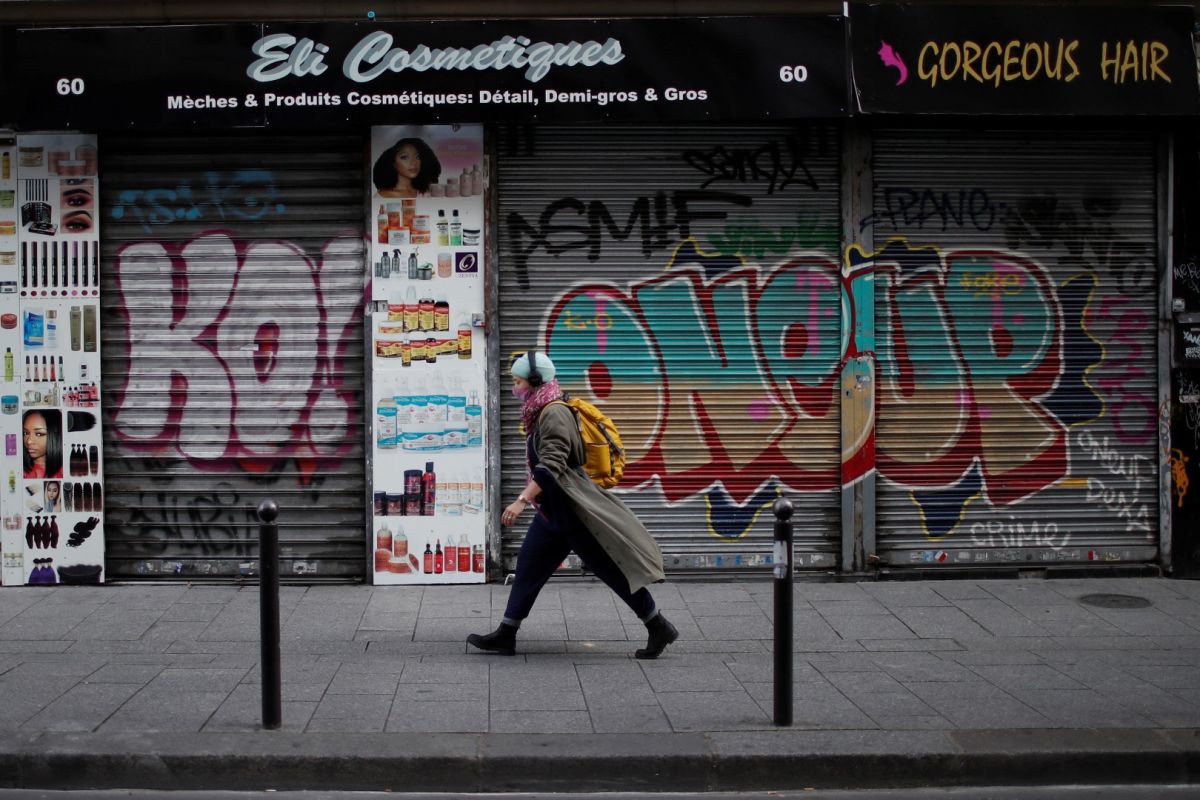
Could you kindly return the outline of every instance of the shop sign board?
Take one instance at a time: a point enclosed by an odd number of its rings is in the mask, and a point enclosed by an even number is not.
[[[848,106],[844,18],[837,16],[778,17],[384,21],[77,28],[27,28],[18,30],[9,74],[21,76],[14,90],[21,100],[22,128],[216,128],[235,127],[326,128],[352,124],[505,122],[766,120],[843,115]]]
[[[1197,109],[1197,67],[1192,45],[1193,9],[1189,6],[1084,7],[1074,6],[854,4],[850,6],[850,37],[856,112],[877,113],[1105,115],[1193,115]]]

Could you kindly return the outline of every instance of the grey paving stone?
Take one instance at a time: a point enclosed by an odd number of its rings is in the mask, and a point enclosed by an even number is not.
[[[575,641],[597,640],[602,641],[628,641],[629,637],[623,624],[614,617],[604,619],[583,619],[567,618],[566,624],[568,639]]]
[[[882,718],[917,717],[927,718],[940,716],[927,704],[915,695],[902,687],[887,691],[861,693],[843,692],[861,711],[877,721]]]
[[[830,601],[866,601],[873,602],[872,598],[866,592],[864,587],[857,583],[847,583],[803,582],[798,580],[795,584],[795,589],[798,595],[813,603],[823,600]]]
[[[1189,636],[1197,633],[1194,628],[1169,616],[1157,608],[1131,610],[1115,609],[1095,609],[1093,613],[1110,625],[1129,635],[1144,636]]]
[[[391,711],[392,697],[382,695],[336,695],[326,694],[317,705],[308,726],[308,730],[341,731],[382,731]],[[326,725],[335,722],[347,723],[340,725]]]
[[[511,711],[507,710],[492,710],[490,716],[489,731],[495,733],[593,733],[590,715],[585,711],[553,710],[532,711],[528,710]]]
[[[338,659],[337,672],[341,674],[356,673],[386,675],[400,675],[409,661],[419,662],[420,656],[402,657],[364,654],[356,657]]]
[[[729,669],[741,683],[769,682],[774,680],[775,667],[773,654],[735,654],[726,662]],[[807,661],[793,658],[792,667],[792,681],[825,681],[825,677]]]
[[[1155,726],[1149,718],[1113,699],[1088,689],[1023,689],[1013,692],[1014,696],[1047,718],[1057,727],[1086,728],[1110,727],[1127,728],[1151,728]]]
[[[565,660],[555,660],[546,662],[522,663],[512,659],[499,659],[489,664],[489,680],[493,690],[502,691],[513,689],[540,689],[562,691],[577,691],[580,687],[579,678],[574,664]]]
[[[895,613],[900,607],[925,607],[929,606],[944,607],[952,605],[949,600],[935,590],[937,585],[905,583],[888,584],[882,583],[864,585],[864,592]]]
[[[400,678],[400,674],[394,673],[377,674],[358,672],[347,672],[339,671],[328,686],[327,690],[328,694],[357,694],[394,695]]]
[[[0,653],[48,653],[63,652],[69,649],[75,642],[67,640],[57,641],[40,639],[36,640],[25,641],[18,639],[10,639],[0,638]],[[4,633],[0,630],[0,637],[4,637]]]
[[[589,707],[589,712],[594,730],[598,733],[668,733],[672,731],[671,724],[660,705],[625,705]]]
[[[763,617],[763,611],[759,604],[752,599],[747,598],[742,600],[687,602],[687,610],[695,617],[723,617],[727,616],[738,617]]]
[[[968,666],[975,665],[1032,664],[1043,663],[1043,658],[1037,654],[1031,652],[1019,650],[987,650],[979,651],[968,650],[959,652],[941,653],[938,655],[945,660]]]
[[[174,600],[175,604],[216,604],[223,605],[227,603],[241,591],[238,587],[209,585],[191,585]]]
[[[203,727],[202,732],[239,732],[263,730],[263,719],[260,693],[244,691],[250,687],[238,687],[212,715]],[[292,701],[284,696],[280,710],[280,730],[290,732],[303,732],[308,724],[317,705],[315,701]]]
[[[1062,594],[1047,582],[1039,582],[1019,580],[996,580],[980,583],[981,587],[986,589],[989,594],[1013,606],[1022,605],[1029,606],[1043,604],[1075,605],[1075,600]]]
[[[1139,637],[1122,635],[1102,636],[1087,634],[1066,636],[1058,636],[1051,639],[1050,649],[1079,650],[1122,650],[1137,651],[1144,650],[1148,645],[1145,637]]]
[[[693,603],[752,602],[752,597],[744,586],[733,583],[690,583],[676,585],[680,596],[689,606]],[[652,588],[652,593],[658,590]]]
[[[486,709],[491,688],[485,683],[448,682],[440,684],[425,683],[399,684],[395,692],[395,701],[403,706],[415,703],[482,703]]]
[[[87,681],[92,684],[112,683],[119,684],[134,684],[140,686],[147,684],[163,670],[164,664],[109,663],[89,675]]]
[[[808,654],[804,659],[823,675],[828,675],[835,672],[873,672],[879,669],[875,659],[876,654],[860,650],[856,652],[847,652],[816,654]]]
[[[1125,667],[1126,671],[1145,682],[1163,689],[1181,688],[1186,689],[1200,686],[1200,665],[1180,666],[1164,665],[1160,664],[1152,665],[1131,664]]]
[[[975,665],[970,668],[989,682],[1009,692],[1038,689],[1045,690],[1057,689],[1062,690],[1084,690],[1085,686],[1052,666],[1043,664],[1016,664],[995,666]]]
[[[142,688],[99,726],[98,731],[157,732],[198,732],[228,696],[229,692],[152,691],[148,688]]]
[[[995,597],[988,592],[976,581],[949,580],[933,582],[929,588],[938,595],[956,603],[963,600],[978,599],[991,599]]]
[[[1035,636],[995,636],[979,639],[959,638],[958,642],[968,651],[983,652],[1038,651],[1052,649],[1062,649],[1063,645],[1052,637],[1043,635]]]
[[[825,617],[858,616],[892,616],[892,611],[881,602],[868,594],[864,588],[863,595],[852,599],[839,600],[809,599],[815,611]]]
[[[991,634],[960,609],[953,607],[937,607],[921,606],[919,607],[904,607],[893,609],[894,614],[918,636],[924,639],[966,637],[977,638]]]
[[[954,662],[941,658],[938,654],[922,653],[879,653],[872,656],[873,662],[880,668],[899,681],[904,682],[923,682],[944,681],[948,682],[975,681],[982,679],[975,672]]]
[[[216,669],[200,668],[180,669],[169,667],[162,670],[149,683],[147,688],[152,691],[221,692],[228,694],[245,678],[248,672],[247,668]]]
[[[742,688],[730,691],[688,692],[657,692],[659,702],[674,731],[700,731],[753,729],[770,724],[770,718],[758,703]]]
[[[25,730],[48,731],[93,731],[140,689],[139,685],[121,684],[79,684],[72,687],[20,726]]]
[[[827,676],[827,681],[849,698],[854,699],[863,694],[903,691],[902,684],[890,675],[882,671],[874,672],[865,671],[861,672],[835,672]]]
[[[455,663],[449,663],[418,661],[409,661],[405,666],[400,682],[404,684],[443,684],[448,682],[457,683],[472,683],[487,684],[489,680],[489,665],[486,658]]]
[[[692,665],[684,664],[675,665],[661,661],[646,663],[642,668],[651,687],[656,693],[697,692],[731,692],[740,689],[741,684],[725,663],[716,663]]]
[[[202,622],[209,623],[215,619],[220,609],[220,605],[213,603],[184,603],[178,602],[166,608],[158,618],[158,622]]]
[[[809,683],[795,684],[793,688],[793,726],[799,728],[826,729],[869,729],[877,727],[876,723],[843,694],[830,684]],[[759,699],[759,703],[766,715],[773,719],[774,695]]]
[[[855,640],[868,639],[885,639],[920,638],[901,621],[890,614],[873,616],[851,615],[833,615],[826,613],[825,618],[830,625],[842,638]]]
[[[361,620],[356,631],[356,637],[362,637],[366,634],[382,632],[402,632],[410,639],[415,630],[418,618],[416,611],[404,613],[387,612],[385,613],[368,611]]]
[[[486,701],[437,700],[433,701],[407,700],[402,703],[398,697],[385,724],[385,730],[389,732],[446,733],[483,733],[489,730],[489,711]]]
[[[570,711],[585,710],[587,707],[582,690],[567,691],[530,688],[512,688],[505,690],[498,690],[493,687],[490,693],[489,706],[494,711],[519,711],[523,709],[536,712],[545,711]]]
[[[105,663],[105,658],[94,656],[85,656],[66,659],[33,657],[25,660],[6,673],[4,681],[9,682],[25,679],[37,680],[45,676],[62,676],[82,678],[100,669]]]
[[[910,732],[919,731],[944,730],[952,730],[958,728],[954,724],[940,715],[924,716],[891,716],[884,714],[874,714],[870,717],[876,724],[880,730],[893,731],[897,730]]]
[[[945,638],[922,638],[920,639],[865,639],[860,641],[863,649],[873,652],[922,652],[945,651],[963,651],[963,647],[957,640]]]
[[[709,640],[756,640],[773,637],[773,630],[769,622],[761,614],[750,617],[716,616],[704,617],[697,617],[696,622],[703,637]]]
[[[940,682],[936,683],[909,683],[905,686],[939,714],[961,728],[982,729],[1027,728],[1042,728],[1051,726],[1051,720],[997,687],[985,682]]]
[[[1005,637],[1044,636],[1046,632],[1026,616],[1004,602],[989,596],[987,599],[971,598],[956,601],[956,606],[978,624],[992,636]],[[961,638],[986,638],[984,637],[958,637]]]
[[[148,641],[163,640],[170,642],[181,640],[192,640],[206,629],[208,623],[201,621],[164,621],[160,619],[147,629],[141,638]]]

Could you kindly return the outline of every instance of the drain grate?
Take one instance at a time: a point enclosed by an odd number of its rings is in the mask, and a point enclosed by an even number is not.
[[[1137,596],[1120,594],[1100,593],[1086,595],[1079,598],[1079,602],[1087,605],[1104,608],[1129,609],[1146,608],[1152,606],[1152,602],[1145,598]]]

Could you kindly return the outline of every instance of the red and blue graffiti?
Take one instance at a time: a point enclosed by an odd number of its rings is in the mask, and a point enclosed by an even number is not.
[[[1005,506],[1052,485],[1068,473],[1067,428],[1100,413],[1099,401],[1085,383],[1085,369],[1100,358],[1100,348],[1085,335],[1064,353],[1065,330],[1080,332],[1094,282],[1082,277],[1055,289],[1041,266],[1021,256],[998,251],[913,248],[896,239],[871,255],[851,248],[844,269],[824,255],[793,257],[766,272],[734,256],[705,254],[689,239],[677,247],[663,274],[633,285],[627,292],[611,284],[580,284],[563,293],[546,320],[546,344],[566,385],[587,391],[620,418],[630,452],[629,487],[656,479],[668,503],[707,494],[713,533],[729,537],[743,536],[758,510],[784,489],[807,492],[832,491],[877,469],[884,478],[910,489],[923,510],[930,535],[942,534],[947,519],[957,522],[967,499],[981,494],[994,504]],[[880,364],[875,368],[875,315],[882,321]]]

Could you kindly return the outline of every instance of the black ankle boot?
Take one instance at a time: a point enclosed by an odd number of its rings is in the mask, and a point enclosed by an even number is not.
[[[635,651],[635,657],[639,659],[656,659],[663,651],[667,645],[675,641],[678,637],[678,630],[660,613],[645,624],[649,634],[646,647]]]
[[[507,623],[501,622],[496,630],[486,635],[470,634],[467,638],[467,643],[481,650],[497,653],[501,655],[511,656],[515,655],[515,639],[518,628]]]

